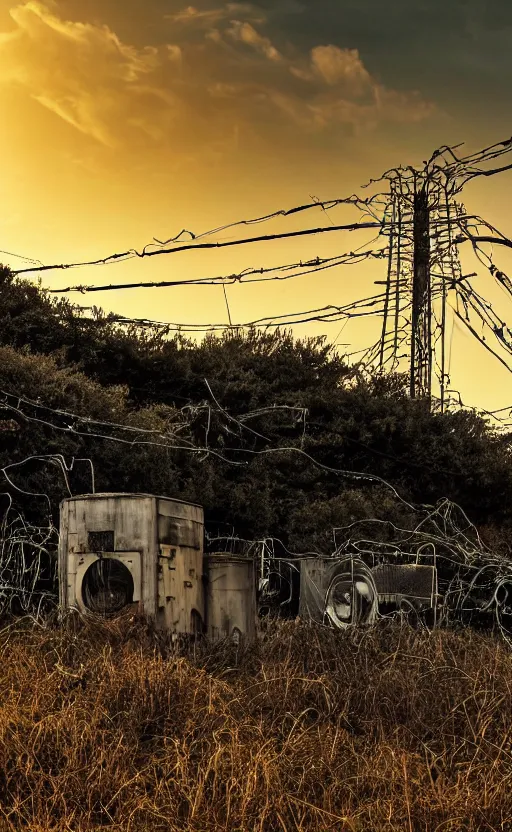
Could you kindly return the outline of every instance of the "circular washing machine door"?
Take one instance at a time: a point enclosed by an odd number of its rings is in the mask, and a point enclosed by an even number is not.
[[[82,558],[76,577],[77,581],[76,596],[79,606],[82,610],[108,617],[114,616],[130,605],[140,600],[140,553],[124,553],[120,555],[87,555]]]
[[[369,624],[375,621],[378,611],[378,598],[376,586],[370,569],[362,561],[349,559],[340,562],[333,568],[325,598],[325,615],[329,622],[339,629],[344,629],[355,624]]]

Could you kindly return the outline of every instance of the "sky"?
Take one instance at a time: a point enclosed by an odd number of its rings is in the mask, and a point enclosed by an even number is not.
[[[16,269],[24,264],[14,253],[49,263],[85,261],[175,236],[184,228],[195,233],[307,202],[361,193],[361,185],[394,165],[421,164],[439,145],[465,142],[471,152],[512,135],[512,4],[507,0],[277,0],[242,2],[155,0],[63,0],[19,3],[0,0],[0,238],[1,260]],[[374,281],[384,278],[383,264],[344,267],[295,280],[226,288],[229,309],[221,286],[125,290],[70,297],[83,305],[95,304],[124,315],[172,322],[240,323],[261,317],[344,303],[375,292]],[[339,232],[220,251],[200,251],[65,272],[41,273],[42,285],[53,289],[79,284],[168,280],[221,274],[353,250],[355,235]],[[492,410],[512,403],[512,376],[450,320],[451,381],[467,402]],[[470,184],[464,192],[465,206],[512,236],[509,202],[512,172]],[[353,321],[340,332],[340,324],[310,324],[295,328],[296,335],[324,334],[343,351],[359,349],[376,338],[378,322]],[[336,225],[359,220],[357,212],[338,209],[309,215],[308,224]],[[478,288],[507,315],[507,301],[480,268]],[[300,229],[300,221],[280,219],[256,229],[262,234]],[[215,238],[227,242],[236,232],[227,229]]]

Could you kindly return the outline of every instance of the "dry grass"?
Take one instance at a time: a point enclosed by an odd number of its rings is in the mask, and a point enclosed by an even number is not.
[[[390,626],[344,635],[292,622],[267,627],[259,645],[237,655],[233,648],[215,648],[182,657],[166,655],[145,627],[135,624],[87,626],[69,621],[63,630],[19,626],[0,632],[0,828],[7,830],[132,830],[182,832],[288,832],[292,830],[403,830],[407,831],[512,830],[512,654],[501,643],[471,632],[424,632]]]

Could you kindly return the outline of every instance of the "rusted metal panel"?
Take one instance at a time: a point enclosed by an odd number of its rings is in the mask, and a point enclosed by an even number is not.
[[[399,603],[402,599],[406,599],[421,606],[433,606],[437,593],[437,572],[435,566],[414,564],[394,564],[384,563],[376,566],[372,569],[380,601],[384,603]]]
[[[186,504],[160,499],[157,502],[158,524],[158,538],[160,543],[169,546],[189,547],[198,550],[202,549],[204,521],[204,513],[202,508],[193,504]]]
[[[155,544],[152,531],[154,524],[152,516],[155,512],[154,500],[148,496],[115,494],[117,495],[95,495],[73,498],[68,501],[74,504],[74,510],[69,513],[69,532],[77,535],[76,553],[85,553],[91,551],[89,544],[89,533],[97,536],[110,534],[114,536],[114,551],[147,550]],[[111,550],[110,546],[105,550]]]
[[[188,503],[178,500],[163,497],[157,498],[157,508],[158,514],[170,517],[189,521],[200,524],[204,524],[204,511],[202,507],[196,504]]]
[[[205,619],[205,608],[203,579],[203,551],[190,548],[161,545],[158,570],[159,586],[159,623],[162,628],[173,634],[197,634],[203,627]]]

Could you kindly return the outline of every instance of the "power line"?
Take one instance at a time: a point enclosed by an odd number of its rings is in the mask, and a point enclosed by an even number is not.
[[[42,266],[45,265],[40,260],[11,252],[4,250],[0,250],[0,254],[4,254],[19,259],[24,260],[28,262]]]
[[[138,282],[119,284],[87,285],[79,285],[56,289],[46,289],[47,293],[54,294],[77,292],[84,294],[92,292],[120,290],[142,288],[161,288],[203,285],[227,285],[287,280],[303,276],[337,266],[359,264],[366,259],[384,259],[387,255],[387,249],[383,248],[375,251],[362,252],[357,250],[327,258],[316,257],[311,259],[294,263],[268,267],[247,268],[237,273],[209,277],[167,281]],[[271,277],[263,277],[264,274],[281,271],[286,272],[294,269],[301,269],[290,274],[279,275],[274,273]],[[260,277],[251,277],[251,275],[260,275]]]
[[[341,306],[333,305],[285,315],[270,316],[235,325],[228,307],[229,326],[215,323],[185,324],[138,319],[112,314],[103,320],[123,326],[155,327],[163,331],[205,332],[299,324],[313,321],[326,322],[367,315],[383,315],[383,325],[379,345],[370,347],[365,356],[368,361],[378,361],[380,367],[398,368],[407,345],[419,358],[414,371],[421,380],[421,395],[430,391],[432,374],[438,373],[442,402],[445,383],[445,335],[448,294],[452,289],[466,310],[462,317],[457,307],[453,312],[494,356],[499,357],[478,334],[470,319],[470,313],[478,315],[483,326],[491,329],[504,350],[511,351],[506,325],[488,304],[471,287],[461,269],[457,247],[469,240],[475,254],[508,293],[512,296],[512,282],[480,247],[487,243],[512,248],[512,241],[480,217],[469,215],[456,198],[468,181],[480,176],[490,177],[511,169],[512,164],[495,164],[497,160],[512,152],[512,138],[464,156],[459,153],[460,145],[439,147],[419,169],[411,166],[390,168],[378,179],[371,180],[365,187],[386,181],[389,190],[364,199],[356,195],[327,201],[312,197],[313,202],[253,218],[229,223],[198,235],[186,229],[166,240],[156,239],[142,250],[131,249],[96,260],[26,268],[15,271],[16,275],[60,269],[105,265],[136,257],[141,258],[201,250],[220,249],[335,232],[375,229],[378,237],[389,237],[388,245],[372,251],[367,243],[355,251],[329,258],[319,258],[273,267],[249,268],[235,274],[164,281],[78,286],[47,290],[51,293],[113,291],[132,288],[156,288],[195,285],[228,285],[239,283],[291,279],[340,265],[353,265],[373,258],[388,260],[384,294]],[[331,225],[239,239],[199,242],[205,238],[234,228],[267,222],[278,217],[288,218],[315,209],[324,211]],[[414,232],[418,217],[418,194],[422,194],[429,227],[422,236],[429,241],[430,253],[424,264],[428,302],[421,317],[421,334],[416,326],[418,307],[414,301],[417,284],[416,266],[418,250]],[[354,207],[372,220],[335,226],[327,211],[342,205]],[[435,356],[440,343],[441,361]]]
[[[364,223],[355,223],[344,225],[312,228],[303,230],[265,235],[237,240],[202,243],[193,243],[177,246],[173,248],[162,248],[152,251],[144,250],[140,252],[133,250],[112,254],[97,260],[63,264],[56,264],[15,270],[13,274],[18,275],[34,272],[44,272],[52,270],[65,270],[79,267],[105,265],[114,261],[131,256],[142,258],[152,257],[162,255],[169,255],[192,250],[219,249],[284,239],[296,238],[333,232],[372,229],[382,229],[382,223],[376,222],[368,222]]]
[[[131,325],[161,329],[165,331],[196,332],[206,332],[249,329],[254,328],[275,328],[284,325],[290,326],[310,322],[336,322],[344,318],[359,317],[381,314],[381,308],[375,308],[384,298],[384,293],[376,295],[338,307],[333,305],[294,313],[287,313],[280,315],[268,316],[246,322],[226,325],[225,323],[189,323],[163,322],[144,318],[136,319],[111,313],[105,320],[122,325]],[[98,319],[98,324],[102,324],[104,320]],[[94,320],[86,317],[87,321]]]
[[[363,211],[370,211],[373,203],[378,204],[386,194],[376,194],[368,198],[362,198],[354,194],[349,197],[326,200],[320,200],[315,197],[310,197],[314,201],[287,209],[279,209],[271,213],[254,218],[235,221],[204,232],[198,235],[185,229],[175,236],[163,241],[153,238],[154,242],[160,246],[165,246],[171,243],[179,241],[183,234],[188,234],[190,238],[196,240],[232,229],[236,227],[252,225],[270,221],[280,217],[287,218],[319,207],[324,213],[336,207],[343,205],[351,205]],[[152,245],[150,243],[145,249]]]

